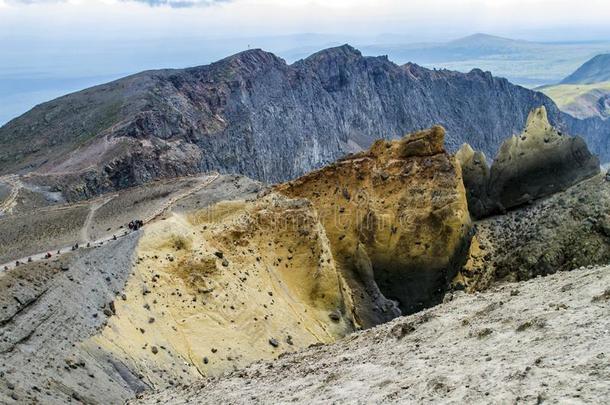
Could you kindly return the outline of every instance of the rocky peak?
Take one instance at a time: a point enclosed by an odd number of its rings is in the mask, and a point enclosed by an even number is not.
[[[444,142],[445,140],[445,129],[441,126],[437,125],[428,130],[418,132],[405,137],[397,143],[397,148],[399,151],[399,155],[404,158],[414,156],[430,156],[445,152]]]
[[[318,63],[327,62],[331,61],[337,63],[344,63],[351,62],[363,58],[362,53],[347,43],[341,46],[325,49],[314,54],[305,59],[305,62],[314,63]]]
[[[455,156],[461,167],[463,180],[466,190],[470,214],[477,218],[484,216],[486,211],[486,207],[482,204],[480,196],[485,194],[487,189],[487,182],[489,178],[489,168],[484,153],[474,150],[469,144],[465,143],[458,151]]]
[[[394,141],[377,140],[371,147],[369,154],[380,160],[387,161],[395,159],[402,159],[415,156],[430,156],[445,152],[444,142],[445,134],[444,128],[440,126],[434,126],[432,128],[407,135],[401,139]]]
[[[234,69],[240,69],[248,72],[252,72],[266,69],[266,68],[274,66],[287,66],[286,62],[281,58],[269,52],[267,52],[261,49],[252,49],[235,54],[214,64],[215,65],[227,65]]]
[[[410,313],[437,302],[462,261],[470,241],[470,218],[460,171],[455,159],[445,152],[443,141],[445,133],[443,127],[437,126],[394,141],[377,140],[368,151],[353,155],[277,188],[280,192],[292,197],[306,198],[311,201],[320,215],[330,241],[333,253],[343,273],[355,294],[357,313],[362,325],[368,326],[384,321],[393,314],[386,298],[398,302],[403,313]]]
[[[510,137],[502,144],[488,174],[484,167],[477,168],[473,159],[475,154],[464,148],[457,155],[464,170],[464,181],[468,192],[470,208],[475,217],[481,217],[521,205],[565,189],[600,172],[599,159],[590,153],[583,139],[579,137],[563,136],[549,123],[546,108],[542,106],[532,110],[529,114],[524,131],[519,135]]]
[[[500,162],[509,161],[515,159],[522,160],[524,155],[537,155],[546,150],[555,150],[561,147],[556,143],[563,143],[564,139],[558,130],[551,125],[548,119],[547,111],[544,105],[534,109],[529,113],[524,130],[521,134],[513,136],[505,141],[502,145],[496,158]]]
[[[529,137],[536,139],[540,138],[551,137],[555,138],[560,136],[558,131],[553,128],[548,119],[546,107],[542,106],[532,110],[529,114],[526,123],[524,131]]]
[[[410,62],[407,63],[403,65],[402,64],[403,69],[410,74],[410,76],[417,78],[422,76],[428,74],[428,70],[424,68],[417,64]]]

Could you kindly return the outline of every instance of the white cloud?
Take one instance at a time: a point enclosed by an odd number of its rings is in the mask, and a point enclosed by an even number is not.
[[[179,8],[186,7],[207,6],[230,1],[232,0],[113,0],[109,0],[105,1],[101,0],[103,2],[109,4],[123,2],[137,2],[149,5],[150,6],[165,6]],[[0,5],[32,5],[41,4],[62,3],[83,4],[83,1],[75,0],[0,0]]]
[[[523,36],[527,31],[554,30],[566,39],[575,34],[583,36],[585,32],[567,32],[564,27],[584,27],[605,30],[610,17],[610,4],[605,0],[582,0],[577,3],[571,0],[291,0],[0,0],[0,37],[26,35],[72,36],[77,35],[84,37],[110,35],[114,37],[177,36],[217,35],[233,36],[314,32],[359,35],[372,35],[391,32],[419,36],[424,40],[431,38],[444,38],[481,31],[504,35]]]

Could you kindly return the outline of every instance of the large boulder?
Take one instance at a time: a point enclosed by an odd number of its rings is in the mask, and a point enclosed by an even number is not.
[[[600,172],[599,159],[590,153],[583,138],[564,135],[550,125],[544,105],[530,111],[524,132],[519,135],[508,138],[502,145],[488,173],[483,162],[477,168],[477,157],[464,146],[457,156],[465,173],[470,173],[465,179],[465,184],[469,191],[470,208],[474,216],[481,217],[493,214],[528,203],[536,199],[556,193],[569,187]]]
[[[289,196],[309,199],[316,208],[326,230],[337,265],[353,291],[358,320],[364,327],[376,324],[395,316],[395,311],[388,303],[387,299],[397,302],[402,313],[411,313],[439,302],[448,283],[464,260],[470,242],[471,224],[460,167],[444,148],[444,129],[438,126],[394,141],[379,140],[367,151],[352,155],[322,169],[285,184],[279,185],[276,190]]]

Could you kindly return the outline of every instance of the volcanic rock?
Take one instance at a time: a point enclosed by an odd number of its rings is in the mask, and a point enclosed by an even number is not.
[[[410,313],[440,301],[445,288],[463,261],[470,242],[471,224],[459,165],[444,150],[444,129],[439,126],[404,137],[396,141],[377,140],[368,151],[352,155],[322,169],[277,187],[278,191],[289,196],[309,199],[317,210],[330,241],[334,258],[353,291],[358,319],[362,325],[368,326],[382,322],[394,316],[396,312],[388,300],[397,301],[402,312]]]
[[[481,153],[476,153],[468,146],[463,146],[456,156],[467,174],[464,178],[465,185],[468,190],[469,204],[472,214],[476,217],[481,217],[504,211],[530,202],[536,199],[553,194],[599,173],[600,169],[599,160],[589,152],[586,144],[582,138],[566,136],[551,126],[548,120],[546,108],[542,106],[531,111],[524,130],[521,134],[507,139],[502,145],[489,171]]]
[[[321,51],[291,65],[273,54],[257,49],[245,51],[209,65],[186,69],[147,71],[44,103],[0,128],[0,174],[30,172],[29,181],[49,187],[72,200],[145,183],[158,178],[170,178],[214,170],[242,174],[267,182],[287,181],[329,163],[347,153],[367,149],[380,135],[394,140],[405,133],[442,123],[447,130],[447,145],[452,152],[465,142],[493,157],[506,134],[517,133],[523,126],[528,112],[536,106],[545,105],[553,124],[583,135],[604,161],[610,161],[610,122],[599,119],[579,120],[560,112],[552,100],[541,93],[520,87],[478,69],[466,73],[426,69],[414,64],[396,65],[385,57],[366,57],[348,45]]]

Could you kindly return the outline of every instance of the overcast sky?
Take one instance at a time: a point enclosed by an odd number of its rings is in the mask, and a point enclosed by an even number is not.
[[[337,0],[69,0],[0,0],[0,39],[43,37],[48,38],[119,38],[126,39],[158,37],[271,35],[306,32],[369,35],[384,33],[394,33],[411,35],[420,34],[422,40],[438,39],[480,31],[512,36],[525,37],[539,33],[544,34],[544,39],[568,39],[610,35],[610,2],[605,0]]]

